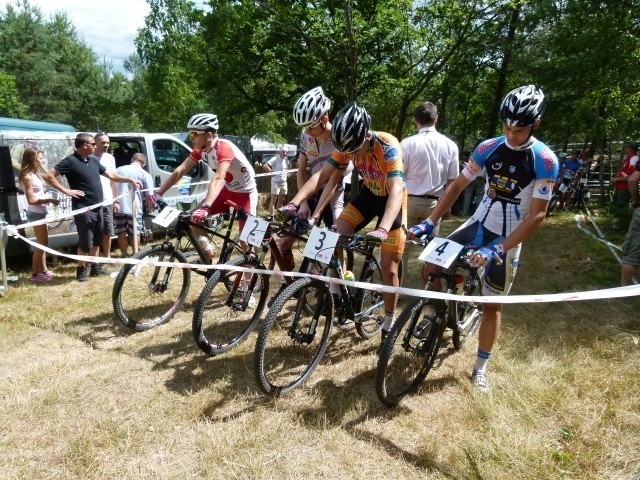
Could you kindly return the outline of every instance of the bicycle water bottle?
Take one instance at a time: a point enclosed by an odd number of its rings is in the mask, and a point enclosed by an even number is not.
[[[463,294],[464,286],[464,279],[463,275],[459,274],[455,274],[455,292],[458,296]]]
[[[215,248],[210,242],[208,238],[208,237],[203,235],[198,238],[198,242],[200,246],[201,246],[205,253],[209,258],[213,258],[215,254]]]
[[[343,271],[342,279],[348,281],[355,281],[355,276],[352,271]],[[349,292],[352,296],[355,292],[355,288],[353,287],[348,287],[349,291]]]

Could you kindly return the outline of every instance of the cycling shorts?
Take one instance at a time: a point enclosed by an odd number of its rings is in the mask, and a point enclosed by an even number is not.
[[[377,228],[384,213],[388,197],[375,195],[367,187],[363,187],[354,200],[346,205],[338,219],[345,221],[351,225],[356,233],[371,222],[374,217],[378,218],[376,225]],[[404,190],[402,206],[397,216],[392,225],[387,238],[381,245],[381,250],[399,253],[403,253],[406,239],[406,234],[403,226],[406,226],[406,190]]]
[[[228,200],[236,204],[244,210],[256,216],[258,197],[256,189],[249,193],[243,193],[230,191],[224,186],[208,210],[211,216],[219,213],[223,213],[229,211],[229,207],[224,202]],[[246,221],[246,216],[239,216],[238,219],[239,231],[241,231]]]
[[[482,294],[488,296],[507,296],[513,284],[516,275],[521,247],[521,244],[518,245],[505,253],[505,257],[503,263],[499,265],[493,260],[485,269],[484,276],[484,283]],[[489,231],[480,222],[470,219],[448,236],[449,239],[466,246],[476,246],[477,248],[500,243],[504,237]]]

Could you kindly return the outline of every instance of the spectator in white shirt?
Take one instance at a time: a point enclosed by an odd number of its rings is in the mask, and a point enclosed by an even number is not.
[[[459,174],[458,159],[458,147],[451,139],[436,131],[435,127],[438,117],[436,106],[430,102],[423,102],[414,109],[413,118],[419,133],[402,140],[401,144],[403,152],[404,172],[408,196],[407,217],[407,227],[418,224],[428,217],[443,194],[447,184],[453,181]],[[434,235],[438,235],[438,225],[434,231]]]
[[[273,157],[263,165],[263,169],[267,172],[275,174],[271,176],[271,195],[269,209],[269,214],[273,215],[274,211],[274,207],[279,208],[282,206],[288,190],[287,177],[288,162],[287,153],[283,147],[281,147],[277,155]]]

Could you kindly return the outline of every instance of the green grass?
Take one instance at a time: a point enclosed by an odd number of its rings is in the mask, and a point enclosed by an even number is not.
[[[75,266],[66,263],[53,268],[58,275],[50,284],[35,285],[27,280],[28,266],[12,263],[12,270],[21,276],[0,301],[0,469],[3,478],[242,478],[368,478],[578,479],[630,478],[640,470],[640,300],[636,297],[612,300],[506,305],[501,335],[489,366],[493,391],[488,397],[474,393],[468,379],[475,352],[474,341],[436,365],[420,392],[392,411],[381,405],[374,392],[377,339],[362,341],[353,330],[333,333],[325,358],[306,385],[280,400],[263,397],[252,377],[254,334],[235,350],[215,358],[204,357],[191,340],[191,303],[166,325],[136,335],[118,323],[111,308],[112,279],[100,278],[81,284],[74,280]],[[524,246],[513,294],[552,293],[617,287],[620,270],[608,248],[576,229],[572,214],[554,214]],[[410,260],[406,273],[413,281],[421,265]],[[611,240],[619,244],[621,234],[606,230],[606,220],[598,220]],[[191,287],[196,293],[204,284],[198,276]],[[452,219],[443,233],[451,231],[461,220]]]

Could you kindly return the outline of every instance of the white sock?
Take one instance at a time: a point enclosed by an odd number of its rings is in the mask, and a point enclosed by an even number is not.
[[[491,355],[491,352],[487,352],[482,350],[478,347],[476,360],[473,369],[475,371],[485,371],[486,369],[487,363]]]
[[[391,328],[393,324],[394,320],[395,312],[393,312],[390,314],[386,312],[385,311],[384,322],[383,320],[382,330],[386,332],[388,332]]]

